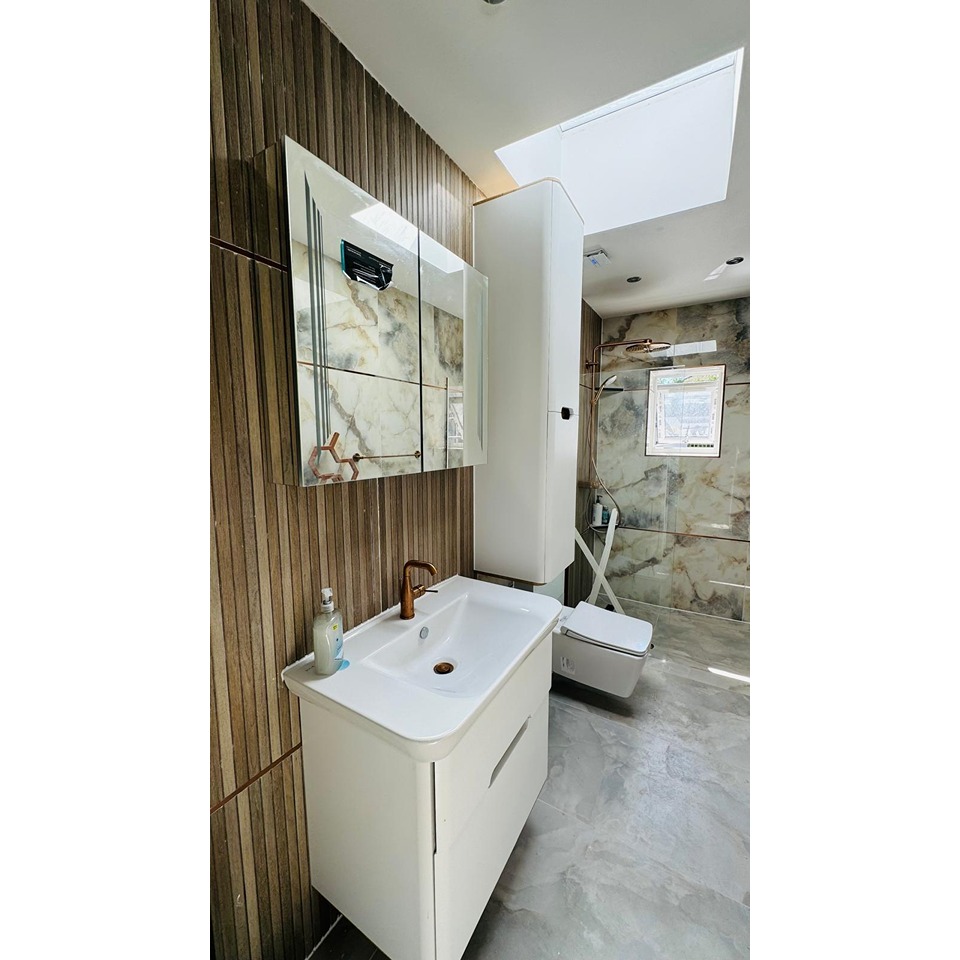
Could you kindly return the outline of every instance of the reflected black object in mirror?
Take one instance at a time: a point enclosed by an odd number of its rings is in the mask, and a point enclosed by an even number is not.
[[[344,273],[349,279],[368,284],[379,290],[384,290],[391,284],[393,273],[393,265],[360,248],[341,239],[341,267]]]

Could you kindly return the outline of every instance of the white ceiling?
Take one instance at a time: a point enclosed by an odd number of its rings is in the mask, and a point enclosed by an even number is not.
[[[743,46],[745,51],[729,185],[725,201],[586,237],[584,250],[602,246],[612,261],[607,267],[584,269],[583,298],[604,318],[672,306],[742,296],[749,293],[749,0],[646,0],[597,0],[575,3],[570,0],[507,0],[497,5],[469,0],[305,0],[363,65],[489,197],[517,186],[495,155],[494,150]],[[702,278],[733,256],[744,256],[744,262],[728,269],[716,280],[705,284]],[[636,284],[625,283],[632,274],[644,278]]]

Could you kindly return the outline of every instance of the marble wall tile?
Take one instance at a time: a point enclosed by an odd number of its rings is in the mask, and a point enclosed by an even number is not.
[[[750,618],[747,597],[750,524],[749,337],[749,298],[743,298],[607,319],[603,324],[603,342],[647,338],[678,344],[716,340],[716,352],[657,359],[616,349],[601,351],[602,364],[597,383],[614,373],[623,392],[602,394],[596,405],[596,456],[598,473],[621,508],[624,526],[636,530],[618,530],[609,568],[610,584],[619,597],[740,620]],[[650,368],[681,364],[689,367],[719,363],[727,364],[720,458],[648,457],[644,454]]]
[[[660,606],[669,606],[672,596],[671,578],[673,537],[663,531],[626,529],[618,528],[615,533],[606,573],[607,579],[616,596]],[[603,546],[602,537],[594,536],[594,552],[599,560]]]
[[[656,530],[666,530],[670,490],[675,487],[676,458],[649,458],[642,456],[648,396],[645,389],[602,395],[598,403],[597,446],[597,469],[605,484],[612,493],[622,513],[622,521],[626,526]],[[612,506],[607,495],[599,491],[608,506]]]
[[[648,355],[650,360],[642,360],[642,355],[615,348],[601,350],[602,370],[605,375],[635,369],[640,365],[664,366],[680,362],[688,367],[723,363],[727,365],[727,380],[741,382],[749,381],[749,297],[606,319],[603,323],[603,342],[646,338],[676,344],[715,340],[718,344],[715,352],[687,355],[673,359],[656,358],[656,354]]]
[[[737,620],[744,619],[743,599],[746,591],[742,588],[749,584],[749,544],[741,541],[699,537],[676,536],[671,554],[671,590],[669,607]]]
[[[608,563],[606,575],[614,594],[619,598],[737,620],[745,620],[744,594],[749,583],[749,543],[721,538],[685,536],[660,531],[617,528]],[[595,556],[599,559],[603,545],[601,537],[595,536],[593,547]]]
[[[676,532],[749,541],[749,475],[750,455],[749,432],[749,384],[727,386],[724,396],[723,425],[721,435],[721,456],[717,458],[701,458],[682,457],[670,458],[676,469],[675,485],[670,495],[666,521],[667,528]]]
[[[624,523],[629,526],[749,540],[749,384],[734,385],[725,389],[720,458],[709,458],[645,456],[644,452],[648,395],[646,387],[602,395],[598,405],[597,438],[597,469],[622,509]]]

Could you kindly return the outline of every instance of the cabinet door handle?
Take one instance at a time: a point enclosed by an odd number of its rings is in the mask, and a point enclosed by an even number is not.
[[[515,748],[528,726],[531,718],[528,716],[500,759],[492,772],[488,789],[494,782]]]

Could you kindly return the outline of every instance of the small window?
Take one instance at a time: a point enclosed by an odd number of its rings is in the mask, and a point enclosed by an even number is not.
[[[725,365],[691,368],[671,368],[650,371],[645,455],[676,456],[719,457],[725,375]]]

